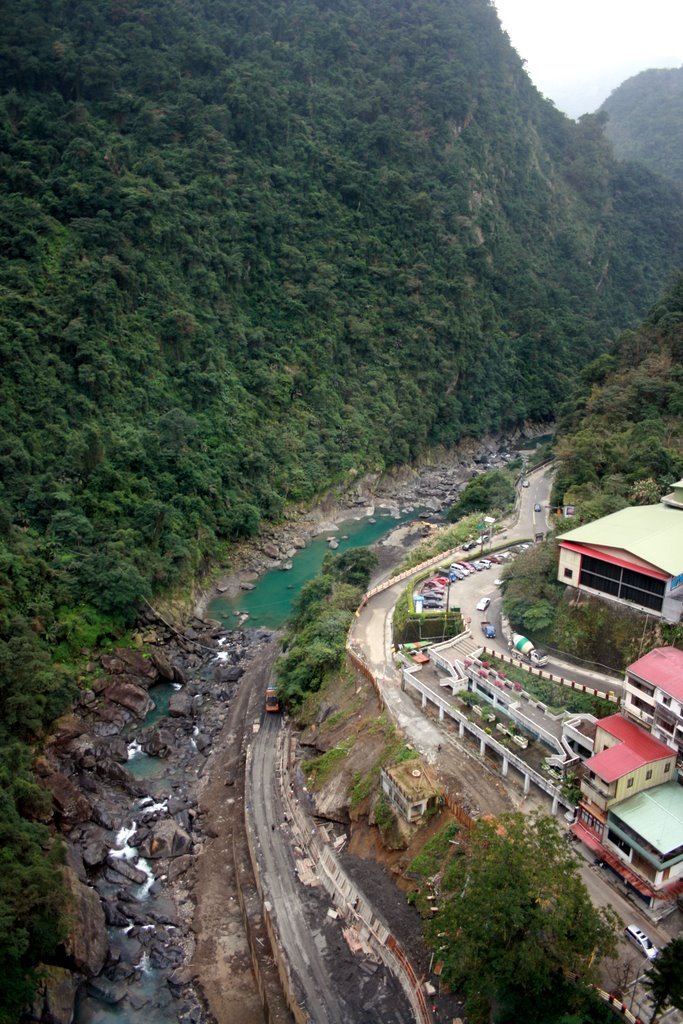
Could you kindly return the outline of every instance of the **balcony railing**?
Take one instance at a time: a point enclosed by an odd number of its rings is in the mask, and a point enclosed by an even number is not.
[[[581,787],[587,798],[603,810],[605,810],[609,802],[615,799],[615,794],[604,790],[588,779],[584,776],[581,782]]]
[[[654,686],[651,684],[647,684],[640,681],[631,676],[627,675],[624,681],[624,686],[626,690],[630,690],[633,692],[638,692],[652,698],[654,697]]]
[[[663,704],[657,703],[655,710],[655,721],[660,721],[665,722],[674,727],[683,726],[683,716],[672,709]]]
[[[645,723],[649,726],[651,725],[654,719],[654,713],[647,712],[632,703],[629,702],[624,705],[624,711],[630,716]]]

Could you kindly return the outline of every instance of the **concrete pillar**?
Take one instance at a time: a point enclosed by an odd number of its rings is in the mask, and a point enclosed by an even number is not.
[[[508,771],[509,763],[507,758],[503,756],[502,769],[502,773],[503,777],[507,777]]]
[[[524,796],[527,796],[530,790],[530,782],[531,782],[529,774],[524,774]]]
[[[554,795],[553,800],[551,811],[552,814],[555,815],[557,811],[559,801],[557,795]]]
[[[439,720],[443,722],[444,715],[444,711],[443,707],[439,706]]]
[[[421,706],[423,710],[426,707],[427,701],[426,695],[422,692],[421,699]]]
[[[486,741],[484,737],[483,736],[480,740],[480,756],[484,756],[486,748]]]
[[[465,729],[464,721],[460,720],[462,721],[459,721],[459,729],[458,733],[460,738],[462,739],[464,735]]]

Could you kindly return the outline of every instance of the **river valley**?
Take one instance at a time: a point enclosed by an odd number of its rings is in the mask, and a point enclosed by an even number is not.
[[[196,949],[203,922],[197,915],[197,895],[205,884],[215,825],[206,825],[213,812],[224,818],[231,814],[230,775],[216,786],[213,774],[221,756],[240,760],[242,746],[230,721],[231,708],[238,703],[243,675],[249,680],[272,647],[270,627],[280,627],[300,586],[316,572],[333,536],[343,547],[378,542],[381,571],[386,571],[422,536],[423,522],[410,525],[416,506],[437,509],[450,502],[466,479],[496,457],[496,445],[490,444],[451,457],[438,466],[378,484],[371,493],[358,491],[343,509],[322,509],[306,523],[289,524],[278,542],[261,540],[242,554],[242,568],[224,580],[204,619],[191,620],[180,629],[169,627],[150,612],[139,625],[138,640],[147,657],[134,650],[115,651],[91,666],[92,686],[83,692],[75,712],[61,720],[46,754],[43,777],[53,793],[57,824],[68,840],[70,885],[79,908],[80,937],[71,938],[63,969],[35,1007],[33,1020],[71,1021],[68,1009],[78,988],[77,1024],[105,1024],[110,1021],[152,1024],[183,1019],[198,1024],[218,1017],[216,1001],[231,990],[230,978],[238,978],[244,998],[251,965],[237,915],[232,918],[232,953],[217,965],[212,983],[194,984],[214,953]],[[234,629],[235,611],[250,613],[242,628]],[[243,1022],[261,1019],[254,1006]],[[292,533],[305,539],[292,552]],[[202,792],[212,793],[208,806],[199,799]],[[278,563],[291,559],[292,569],[283,570]],[[265,568],[270,570],[257,584],[254,577]],[[240,590],[245,581],[255,589]]]

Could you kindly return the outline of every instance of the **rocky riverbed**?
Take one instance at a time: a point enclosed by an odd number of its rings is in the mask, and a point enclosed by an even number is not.
[[[228,635],[217,625],[194,619],[180,632],[149,617],[138,637],[145,650],[119,649],[89,666],[88,683],[72,713],[59,720],[37,769],[53,798],[54,824],[64,837],[67,849],[66,879],[72,900],[73,927],[62,952],[61,966],[50,968],[29,1019],[70,1024],[77,1003],[77,1021],[106,1021],[106,1007],[119,1009],[127,1021],[144,1020],[146,1024],[186,1020],[198,1024],[208,1018],[192,984],[193,924],[194,903],[187,875],[207,839],[196,797],[207,760],[245,667],[271,636],[265,631],[234,631]],[[160,695],[168,702],[168,712],[146,728],[145,721]]]
[[[283,523],[265,527],[258,538],[238,545],[232,550],[229,570],[217,578],[214,585],[201,591],[194,605],[194,614],[203,615],[210,600],[217,595],[236,596],[241,589],[250,589],[265,571],[286,567],[291,558],[313,538],[323,533],[334,533],[341,522],[360,515],[372,515],[376,506],[386,507],[397,515],[406,508],[419,507],[427,515],[437,516],[453,504],[467,481],[485,469],[504,466],[523,444],[524,438],[538,433],[541,428],[529,427],[527,433],[462,442],[456,449],[434,453],[430,461],[382,474],[367,474],[331,492],[312,509],[290,508]],[[380,567],[384,568],[391,554],[379,545]],[[403,542],[396,536],[387,540],[390,549],[392,541],[398,546]]]
[[[214,739],[221,733],[244,671],[273,636],[267,630],[226,630],[200,617],[212,592],[208,589],[199,599],[194,616],[180,628],[170,626],[151,612],[140,621],[135,649],[119,649],[90,663],[83,691],[73,711],[58,721],[37,768],[53,799],[53,825],[65,838],[67,850],[66,878],[72,897],[72,928],[57,965],[50,967],[28,1020],[54,1024],[83,1024],[107,1022],[107,1006],[130,1022],[149,1024],[185,1020],[200,1024],[211,1019],[195,987],[194,868],[209,837],[198,798]],[[426,466],[402,470],[386,477],[365,477],[343,492],[336,492],[314,510],[297,514],[236,550],[230,574],[218,581],[219,592],[241,587],[267,569],[279,565],[321,531],[334,529],[339,521],[379,504],[400,509],[413,504],[436,513],[451,504],[466,481],[482,469],[505,462],[514,445],[512,439],[466,444]],[[409,525],[388,536],[379,546],[380,570],[389,569],[418,537]],[[150,725],[148,717],[159,700],[169,701],[167,711]]]

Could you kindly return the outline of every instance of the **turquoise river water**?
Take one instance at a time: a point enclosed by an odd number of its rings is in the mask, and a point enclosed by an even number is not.
[[[341,522],[336,532],[324,533],[315,539],[293,557],[291,570],[274,569],[267,572],[256,582],[254,591],[241,591],[237,598],[217,597],[210,602],[206,613],[208,617],[220,621],[228,628],[234,628],[238,623],[240,614],[246,613],[249,617],[244,625],[250,628],[265,627],[273,629],[282,628],[291,613],[293,602],[304,584],[319,573],[325,554],[330,551],[327,538],[333,536],[339,541],[339,547],[332,553],[339,554],[351,548],[372,545],[396,526],[414,519],[418,514],[418,510],[414,509],[397,517],[391,515],[386,508],[376,509],[373,522],[366,516]]]

